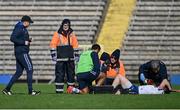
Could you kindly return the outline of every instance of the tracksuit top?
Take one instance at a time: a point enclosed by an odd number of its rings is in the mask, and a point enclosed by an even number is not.
[[[14,28],[12,33],[11,36],[10,40],[14,43],[14,47],[15,55],[26,53],[29,53],[29,45],[25,45],[25,41],[29,41],[29,35],[27,29],[24,27],[23,22],[19,21],[15,26],[15,28]]]

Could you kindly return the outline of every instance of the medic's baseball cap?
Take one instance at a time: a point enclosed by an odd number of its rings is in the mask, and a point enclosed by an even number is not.
[[[26,15],[22,17],[21,21],[23,22],[24,21],[28,21],[29,23],[33,23],[32,19],[30,18],[31,17]]]

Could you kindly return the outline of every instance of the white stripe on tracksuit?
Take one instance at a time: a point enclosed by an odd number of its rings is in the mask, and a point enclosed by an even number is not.
[[[28,66],[28,69],[31,70],[32,70],[32,66],[27,55],[28,54],[24,54],[24,57],[26,62]]]

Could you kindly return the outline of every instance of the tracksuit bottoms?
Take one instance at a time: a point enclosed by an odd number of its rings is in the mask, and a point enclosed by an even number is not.
[[[32,81],[33,69],[33,65],[30,57],[28,53],[23,53],[19,54],[15,54],[16,62],[16,71],[15,73],[6,87],[7,90],[10,90],[12,86],[18,79],[22,74],[24,69],[26,70],[27,74],[28,91],[30,94],[32,91]]]

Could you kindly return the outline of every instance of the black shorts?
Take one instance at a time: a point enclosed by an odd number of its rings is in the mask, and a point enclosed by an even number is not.
[[[112,84],[114,80],[114,78],[106,78],[104,84],[105,85],[112,85]]]
[[[77,81],[79,84],[79,88],[80,90],[86,88],[84,87],[88,87],[92,86],[92,82],[98,77],[94,75],[89,72],[84,72],[86,73],[81,73],[77,74]]]

